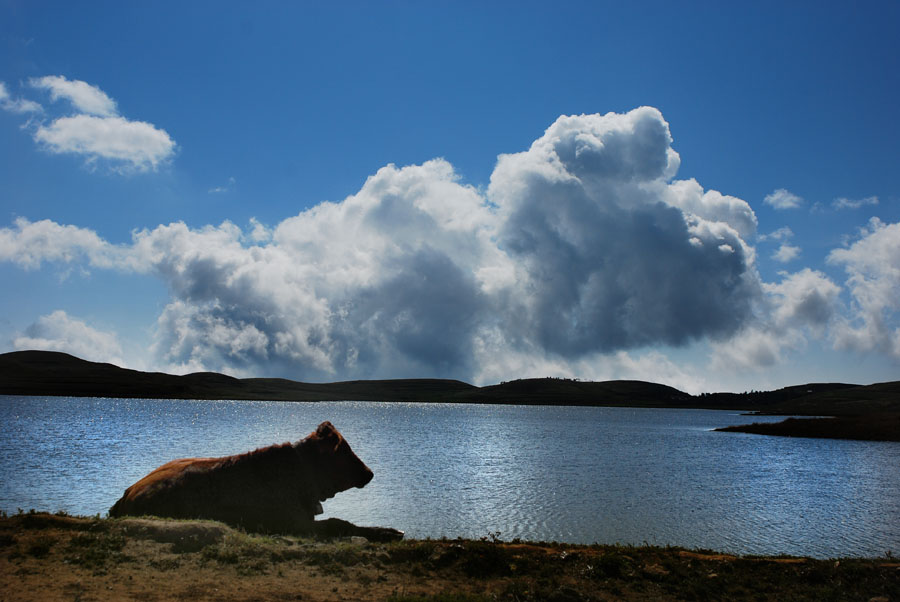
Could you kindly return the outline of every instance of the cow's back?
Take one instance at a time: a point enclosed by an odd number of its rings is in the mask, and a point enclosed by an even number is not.
[[[191,499],[197,496],[202,496],[203,482],[209,479],[197,478],[203,473],[209,472],[222,462],[223,458],[185,458],[171,461],[159,467],[128,488],[123,495],[109,511],[110,516],[141,515],[152,515],[182,518],[193,518],[191,510]]]
[[[372,471],[357,458],[339,432],[326,421],[311,435],[295,444],[288,443],[263,448],[244,454],[219,458],[194,458],[174,460],[157,468],[130,487],[109,511],[111,517],[148,515],[190,519],[199,518],[217,520],[252,530],[275,531],[306,531],[312,526],[315,514],[322,512],[320,502],[349,487],[362,487],[372,479]]]

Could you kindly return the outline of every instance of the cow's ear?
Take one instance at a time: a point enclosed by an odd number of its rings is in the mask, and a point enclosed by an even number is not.
[[[341,436],[335,428],[330,422],[327,421],[320,424],[317,429],[316,434],[319,439],[324,445],[333,447],[336,450],[341,440]]]

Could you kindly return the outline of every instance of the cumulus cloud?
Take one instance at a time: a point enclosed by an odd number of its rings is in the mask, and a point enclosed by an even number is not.
[[[781,272],[782,282],[773,284],[764,283],[764,289],[771,297],[774,308],[772,314],[774,326],[779,329],[804,327],[808,328],[816,334],[821,335],[828,324],[836,315],[838,299],[841,288],[822,272],[805,268],[795,273]]]
[[[52,102],[61,99],[68,100],[78,112],[86,114],[104,117],[109,117],[117,115],[116,103],[100,89],[83,81],[77,80],[72,81],[63,76],[45,76],[38,78],[32,78],[29,83],[32,87],[49,90]]]
[[[106,362],[122,365],[122,350],[115,333],[106,332],[93,328],[83,321],[68,315],[65,311],[58,310],[39,318],[13,339],[13,347],[18,350],[34,349],[65,352],[91,361]]]
[[[798,330],[776,331],[763,325],[749,324],[727,341],[716,341],[711,345],[710,366],[712,370],[725,373],[741,373],[750,370],[761,370],[780,364],[787,352],[801,348],[806,341]]]
[[[833,250],[826,259],[829,263],[843,267],[848,277],[847,286],[850,291],[854,310],[852,318],[844,320],[837,329],[835,345],[840,348],[862,351],[880,351],[900,361],[900,283],[900,223],[886,224],[877,218],[872,218],[867,228],[861,231],[859,239],[846,248]]]
[[[256,218],[252,218],[249,220],[250,232],[246,234],[247,238],[254,243],[264,243],[270,241],[272,237],[272,230],[260,222]]]
[[[66,100],[75,113],[47,119],[30,119],[25,128],[31,131],[36,143],[46,151],[55,154],[71,154],[83,157],[90,166],[103,165],[118,173],[146,172],[156,170],[174,156],[176,145],[167,132],[148,122],[127,119],[118,112],[117,103],[99,88],[79,80],[69,80],[63,76],[46,76],[29,80],[29,87],[49,91],[51,102]],[[20,98],[12,100],[4,84],[0,81],[0,107],[8,111],[22,113],[43,113],[43,107],[34,101]]]
[[[743,240],[750,240],[756,232],[757,224],[757,219],[755,214],[748,203],[736,197],[726,195],[714,190],[704,191],[698,182],[693,179],[681,181],[674,181],[668,187],[667,202],[685,211],[709,221],[727,224],[736,230]]]
[[[799,256],[801,251],[800,247],[794,246],[784,242],[772,255],[772,258],[782,263],[787,263],[795,259]]]
[[[872,196],[860,199],[850,199],[842,197],[836,198],[832,203],[832,207],[837,210],[846,209],[858,209],[864,206],[870,206],[877,205],[879,201],[878,196]]]
[[[0,260],[15,263],[26,269],[37,269],[45,262],[61,262],[66,263],[79,262],[98,267],[109,268],[124,260],[122,251],[106,242],[91,230],[69,225],[61,225],[49,220],[31,222],[24,218],[16,218],[14,228],[0,228]]]
[[[679,163],[667,125],[658,110],[646,107],[623,114],[560,117],[526,152],[500,157],[487,192],[502,217],[498,241],[517,265],[517,284],[506,304],[509,323],[505,329],[512,338],[538,342],[541,348],[569,357],[597,351],[612,351],[662,343],[679,346],[697,338],[723,336],[737,329],[749,315],[751,300],[758,294],[752,251],[739,234],[756,224],[749,207],[741,208],[734,198],[704,194],[697,184],[669,183]]]
[[[800,197],[783,188],[776,190],[765,197],[763,202],[779,210],[799,208],[803,204],[804,200]]]
[[[389,164],[370,177],[358,192],[339,202],[324,202],[269,228],[252,220],[247,232],[229,222],[194,230],[179,222],[133,233],[131,245],[113,246],[87,230],[46,222],[17,221],[14,228],[0,229],[0,257],[32,269],[49,260],[154,274],[167,285],[171,298],[157,320],[154,351],[165,367],[185,371],[209,369],[233,373],[286,375],[310,380],[421,375],[483,380],[501,374],[525,375],[560,366],[597,376],[655,365],[674,379],[689,380],[646,350],[653,345],[680,346],[696,340],[725,341],[747,327],[764,295],[748,240],[755,236],[757,218],[745,201],[675,178],[680,160],[665,120],[656,108],[642,107],[626,114],[562,116],[526,151],[501,156],[486,191],[463,184],[449,163],[440,159],[401,168]]]
[[[130,244],[112,245],[87,228],[21,218],[0,231],[0,259],[33,270],[47,263],[149,274],[164,282],[171,296],[157,318],[152,349],[161,369],[179,371],[216,370],[238,375],[273,375],[312,380],[433,376],[460,378],[481,383],[527,376],[573,376],[598,379],[647,377],[693,391],[701,390],[704,376],[682,370],[655,349],[702,341],[709,344],[711,370],[736,372],[773,366],[814,339],[829,341],[839,348],[887,353],[900,360],[900,225],[873,220],[851,245],[831,252],[827,260],[848,273],[843,289],[823,273],[807,269],[780,273],[778,283],[762,283],[755,266],[754,240],[778,242],[775,260],[792,261],[800,252],[788,227],[757,235],[757,217],[745,201],[676,177],[680,161],[666,121],[656,108],[643,107],[625,114],[561,116],[526,151],[500,156],[486,191],[462,183],[451,164],[439,159],[404,167],[388,165],[371,176],[356,193],[339,202],[324,202],[271,226],[252,218],[245,229],[229,222],[195,229],[179,222],[134,232]],[[40,319],[17,339],[16,345],[65,345],[75,354],[78,328],[91,341],[90,327],[60,311]],[[92,128],[122,117],[85,112],[45,126],[77,118]],[[766,201],[776,207],[798,206],[803,200],[782,189]],[[119,163],[154,165],[152,154],[131,156],[124,150]],[[118,349],[107,339],[95,344],[112,358]]]
[[[340,203],[324,203],[279,224],[271,233],[271,243],[245,248],[239,244],[243,234],[236,229],[214,244],[200,243],[197,232],[179,228],[163,243],[160,230],[145,233],[156,248],[184,248],[176,264],[155,263],[179,298],[191,301],[188,305],[168,308],[172,315],[190,313],[198,324],[197,309],[219,326],[243,332],[250,325],[267,334],[265,354],[269,366],[292,366],[314,377],[420,374],[454,375],[468,371],[472,335],[489,306],[485,290],[495,283],[481,273],[503,258],[490,239],[490,211],[474,189],[459,184],[450,164],[439,160],[407,168],[386,167],[370,178],[359,192]],[[208,358],[222,352],[211,335],[189,347]],[[179,347],[164,343],[169,363],[189,361]],[[263,356],[261,350],[254,350],[252,362]]]
[[[205,370],[209,366],[230,366],[230,372],[249,376],[255,374],[241,370],[245,366],[252,366],[267,359],[268,337],[253,324],[229,318],[225,309],[217,303],[196,306],[180,301],[175,301],[166,307],[158,321],[160,335],[155,344],[155,348],[167,362],[168,369],[176,373],[187,373]]]
[[[130,121],[121,117],[100,117],[85,114],[69,117],[60,117],[47,126],[40,126],[34,134],[35,140],[52,153],[68,153],[84,156],[90,164],[104,158],[121,170],[133,170],[142,171],[155,170],[173,155],[175,144],[166,132],[146,122]]]
[[[787,354],[805,347],[809,337],[821,338],[825,335],[826,329],[837,317],[841,288],[821,272],[805,268],[797,273],[780,272],[781,282],[761,284],[765,293],[758,319],[748,322],[729,339],[712,343],[711,366],[714,370],[732,373],[766,369],[782,362]]]

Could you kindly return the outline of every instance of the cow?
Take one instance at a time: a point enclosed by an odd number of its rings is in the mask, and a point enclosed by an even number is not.
[[[174,460],[157,468],[125,490],[124,495],[108,510],[111,517],[148,515],[184,519],[211,519],[252,531],[279,533],[315,533],[317,524],[313,517],[322,513],[322,502],[347,489],[364,487],[373,477],[373,473],[353,452],[344,438],[331,423],[325,421],[313,433],[298,442],[265,447],[244,454],[217,458],[194,458]],[[340,535],[366,533],[367,529],[334,519],[322,522],[323,530],[333,532],[337,526]],[[369,535],[382,533],[384,529],[376,529]],[[395,537],[402,532],[387,529]]]

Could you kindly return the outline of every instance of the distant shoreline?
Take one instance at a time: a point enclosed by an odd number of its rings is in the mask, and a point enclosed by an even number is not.
[[[480,387],[456,380],[432,379],[361,380],[329,383],[307,383],[278,378],[237,378],[215,373],[195,373],[182,376],[125,369],[111,364],[90,362],[64,353],[32,350],[0,354],[0,395],[215,400],[432,402],[564,406],[620,407],[748,411],[771,415],[802,416],[839,416],[842,420],[790,422],[769,425],[730,427],[726,430],[785,436],[832,437],[896,441],[899,434],[885,433],[883,426],[891,421],[849,419],[854,416],[900,414],[900,381],[865,386],[841,383],[810,383],[769,391],[691,395],[669,386],[644,381],[624,380],[597,382],[557,378],[539,378],[516,380]]]

